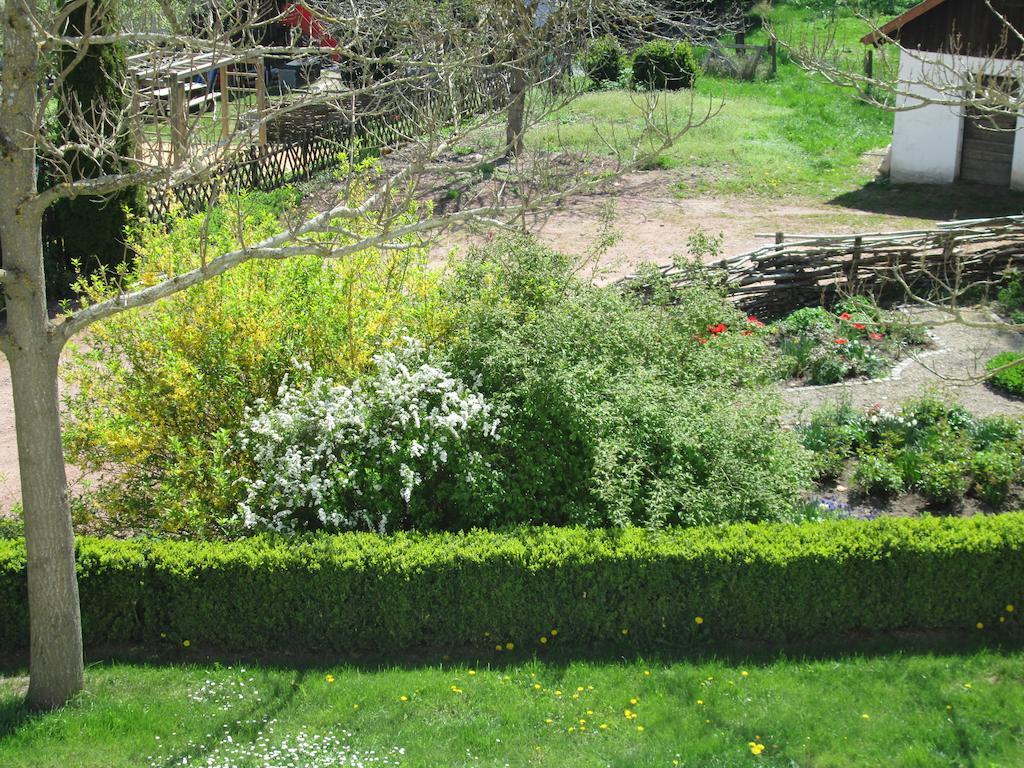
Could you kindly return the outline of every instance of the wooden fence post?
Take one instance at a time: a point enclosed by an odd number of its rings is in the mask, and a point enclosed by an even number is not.
[[[256,57],[256,78],[257,120],[259,121],[258,138],[258,142],[261,147],[266,145],[267,141],[267,128],[264,119],[267,114],[267,92],[265,79],[265,70],[263,56]]]
[[[853,251],[847,277],[847,285],[851,294],[855,292],[858,280],[858,276],[862,250],[863,240],[861,236],[857,236],[854,241]]]
[[[865,53],[864,64],[864,73],[867,80],[865,90],[865,95],[870,97],[872,93],[873,67],[873,48],[869,47]]]

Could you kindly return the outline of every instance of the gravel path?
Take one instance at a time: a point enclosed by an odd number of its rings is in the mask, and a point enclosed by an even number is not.
[[[825,403],[848,399],[854,407],[866,407],[876,403],[887,405],[892,411],[905,400],[931,391],[957,400],[978,417],[999,414],[1024,416],[1024,400],[1001,395],[981,381],[985,364],[992,356],[1007,350],[1024,351],[1024,335],[991,328],[973,328],[961,323],[953,323],[940,312],[909,309],[907,313],[922,321],[931,324],[936,347],[919,353],[898,363],[888,378],[879,380],[845,382],[835,385],[787,387],[782,391],[793,418],[803,418]],[[968,312],[963,315],[967,322],[991,322],[994,318],[986,313]]]

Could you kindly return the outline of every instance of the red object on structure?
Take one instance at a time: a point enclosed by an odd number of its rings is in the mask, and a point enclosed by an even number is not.
[[[326,28],[313,14],[306,6],[298,3],[288,3],[283,7],[281,21],[285,25],[299,29],[314,43],[326,48],[337,48],[338,40],[327,32]],[[341,57],[336,51],[330,55],[336,62]]]

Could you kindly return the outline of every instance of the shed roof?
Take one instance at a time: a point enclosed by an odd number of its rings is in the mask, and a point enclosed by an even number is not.
[[[861,43],[875,45],[886,42],[890,38],[906,24],[927,13],[947,1],[945,0],[924,0],[891,20],[886,24],[861,38]]]

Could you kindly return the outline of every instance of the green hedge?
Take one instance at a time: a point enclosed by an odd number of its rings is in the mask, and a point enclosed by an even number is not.
[[[639,645],[667,642],[681,645],[719,639],[791,640],[834,636],[852,631],[881,632],[899,629],[973,628],[977,621],[994,624],[1008,602],[1024,605],[1024,513],[993,517],[904,519],[734,526],[657,532],[539,528],[507,534],[479,532],[463,535],[402,535],[386,538],[357,533],[291,542],[255,539],[230,544],[82,539],[79,543],[80,583],[86,644],[189,641],[193,647],[275,651],[406,650],[422,647],[490,646],[498,640],[536,648],[538,636],[558,627],[559,641],[582,645],[622,639],[622,629]],[[27,640],[23,544],[0,540],[0,649],[23,648]]]

